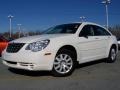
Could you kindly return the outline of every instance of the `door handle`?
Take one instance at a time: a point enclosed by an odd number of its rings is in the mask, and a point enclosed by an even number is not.
[[[100,38],[96,38],[94,39],[98,39]]]

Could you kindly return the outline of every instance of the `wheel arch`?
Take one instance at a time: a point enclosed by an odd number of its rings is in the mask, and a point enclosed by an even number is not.
[[[111,48],[115,48],[117,54],[118,50],[118,46],[116,44],[112,44],[109,49],[108,54],[109,57],[109,53],[111,49]]]
[[[77,61],[77,51],[75,47],[71,45],[63,45],[65,46],[61,46],[58,50],[56,54],[62,50],[62,49],[66,49],[67,50],[72,51],[72,52],[74,55],[75,61]]]
[[[111,50],[111,48],[115,48],[116,52],[118,51],[117,47],[118,48],[116,44],[112,44],[110,48]]]

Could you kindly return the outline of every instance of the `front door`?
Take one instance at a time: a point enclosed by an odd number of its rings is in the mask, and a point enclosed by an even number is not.
[[[81,31],[79,36],[79,40],[77,41],[79,41],[78,45],[81,56],[78,56],[78,60],[81,60],[78,62],[82,63],[94,60],[101,58],[102,58],[105,53],[105,49],[102,47],[106,46],[103,44],[105,44],[105,40],[102,38],[98,36],[94,36],[94,28],[90,25],[85,25]]]

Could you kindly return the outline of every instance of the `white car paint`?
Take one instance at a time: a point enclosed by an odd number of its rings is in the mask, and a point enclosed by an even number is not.
[[[120,41],[118,41],[118,44],[120,44]]]
[[[8,66],[14,68],[30,70],[36,71],[43,70],[52,70],[53,66],[53,64],[55,57],[57,53],[60,48],[66,45],[70,45],[74,47],[76,49],[77,55],[77,60],[79,63],[83,63],[92,61],[104,58],[107,58],[109,54],[111,46],[114,44],[117,46],[117,41],[115,36],[114,36],[108,31],[111,35],[112,36],[96,36],[92,37],[90,36],[87,38],[83,37],[79,37],[79,34],[84,26],[87,25],[95,25],[99,26],[103,28],[103,27],[97,24],[87,22],[83,22],[80,26],[75,34],[55,34],[35,36],[26,37],[15,40],[10,43],[25,43],[25,45],[21,48],[19,52],[15,53],[9,53],[4,50],[2,54],[3,63]],[[25,49],[28,45],[29,44],[37,41],[46,40],[44,39],[49,39],[50,41],[49,45],[44,49],[41,51],[35,52],[30,51],[32,50],[25,50]],[[13,62],[17,62],[16,64],[12,64],[5,62],[7,61]],[[51,53],[50,55],[45,55],[48,54]]]
[[[118,41],[118,48],[120,51],[120,38]]]

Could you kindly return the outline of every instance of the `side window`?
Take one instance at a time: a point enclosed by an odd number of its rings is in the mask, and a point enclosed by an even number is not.
[[[91,25],[88,25],[84,26],[79,35],[80,37],[89,36],[93,36],[94,35],[93,28],[92,29]]]
[[[110,36],[111,35],[108,31],[101,27],[97,26],[93,26],[94,28],[94,36]]]

